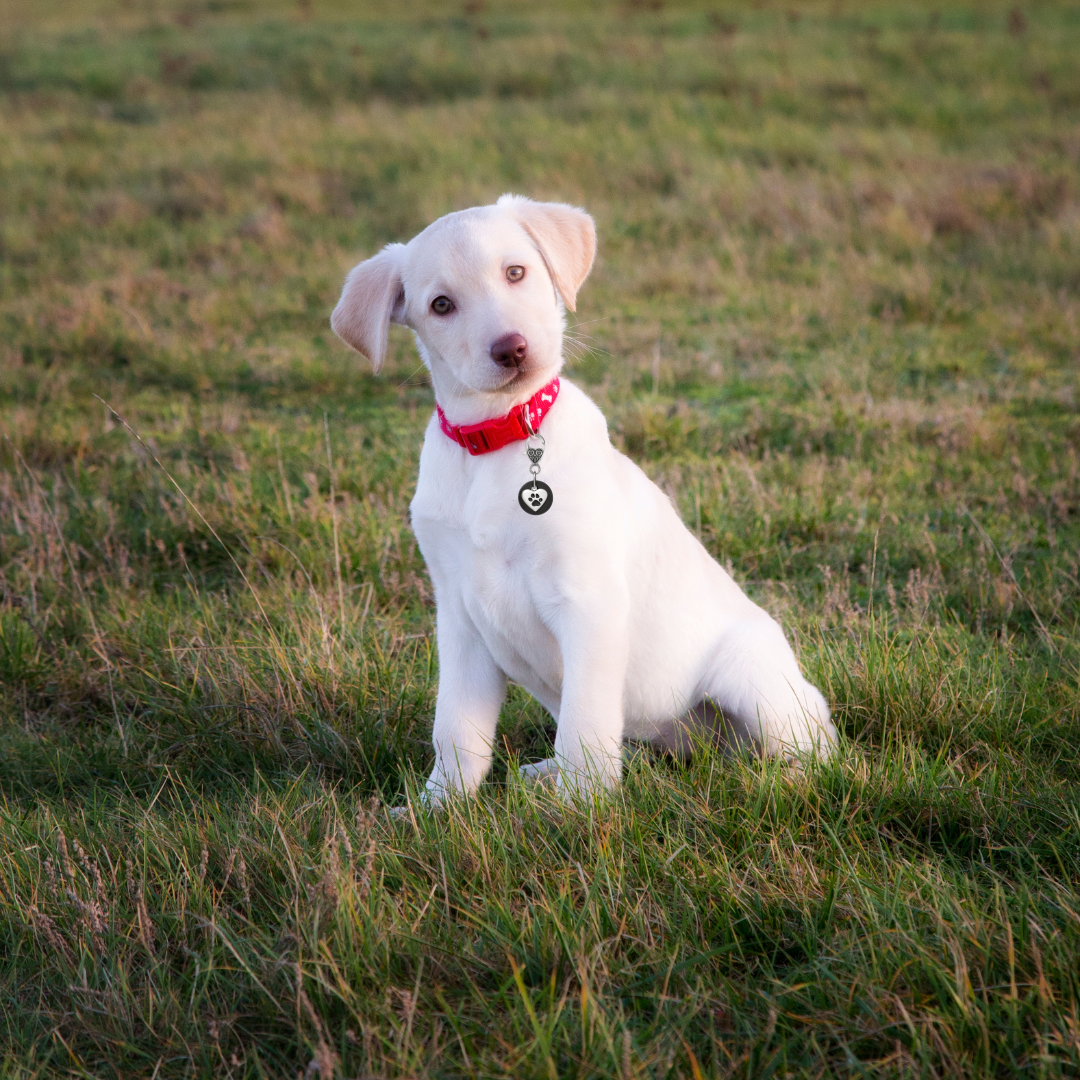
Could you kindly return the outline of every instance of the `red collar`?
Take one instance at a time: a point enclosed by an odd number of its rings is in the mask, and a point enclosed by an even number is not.
[[[444,433],[474,456],[497,450],[513,442],[528,439],[530,424],[533,432],[538,431],[542,421],[557,397],[560,389],[560,381],[557,377],[543,387],[526,402],[516,406],[504,416],[468,425],[451,425],[440,406],[436,403],[440,426]]]

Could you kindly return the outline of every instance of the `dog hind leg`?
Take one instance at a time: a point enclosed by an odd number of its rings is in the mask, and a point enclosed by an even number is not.
[[[724,723],[728,743],[744,743],[750,739],[770,756],[789,756],[815,753],[827,758],[836,742],[837,732],[831,721],[829,708],[822,694],[803,677],[791,647],[778,624],[763,613],[732,626],[721,638],[705,688],[705,698],[721,712],[716,718]]]

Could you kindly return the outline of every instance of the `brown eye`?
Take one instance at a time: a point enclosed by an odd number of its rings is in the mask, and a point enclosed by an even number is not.
[[[431,304],[431,308],[434,313],[441,316],[448,314],[455,309],[453,302],[446,296],[440,295],[433,300]]]
[[[506,273],[506,277],[509,282],[514,283],[521,281],[525,275],[525,268],[518,265],[507,267]]]

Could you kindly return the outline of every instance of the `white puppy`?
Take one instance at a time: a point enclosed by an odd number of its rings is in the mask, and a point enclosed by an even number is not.
[[[433,415],[426,432],[411,520],[435,588],[440,674],[433,737],[436,759],[427,787],[431,802],[478,787],[489,768],[499,713],[509,678],[524,686],[558,723],[553,758],[526,769],[533,776],[552,775],[565,791],[587,791],[617,783],[624,741],[644,741],[685,756],[695,736],[721,730],[772,755],[827,754],[837,738],[824,697],[804,677],[780,626],[748,598],[684,525],[668,499],[639,468],[611,445],[603,415],[582,390],[559,379],[565,316],[594,261],[595,229],[591,216],[573,207],[504,195],[496,204],[444,215],[405,245],[393,244],[351,270],[331,320],[336,334],[381,369],[391,321],[411,327],[444,416]]]

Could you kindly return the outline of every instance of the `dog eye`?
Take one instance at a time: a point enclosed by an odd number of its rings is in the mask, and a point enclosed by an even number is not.
[[[525,268],[521,266],[515,265],[507,268],[506,273],[506,277],[509,282],[514,283],[521,281],[525,275]]]
[[[448,314],[454,310],[454,304],[448,297],[441,295],[432,300],[431,308],[435,314],[442,316]]]

